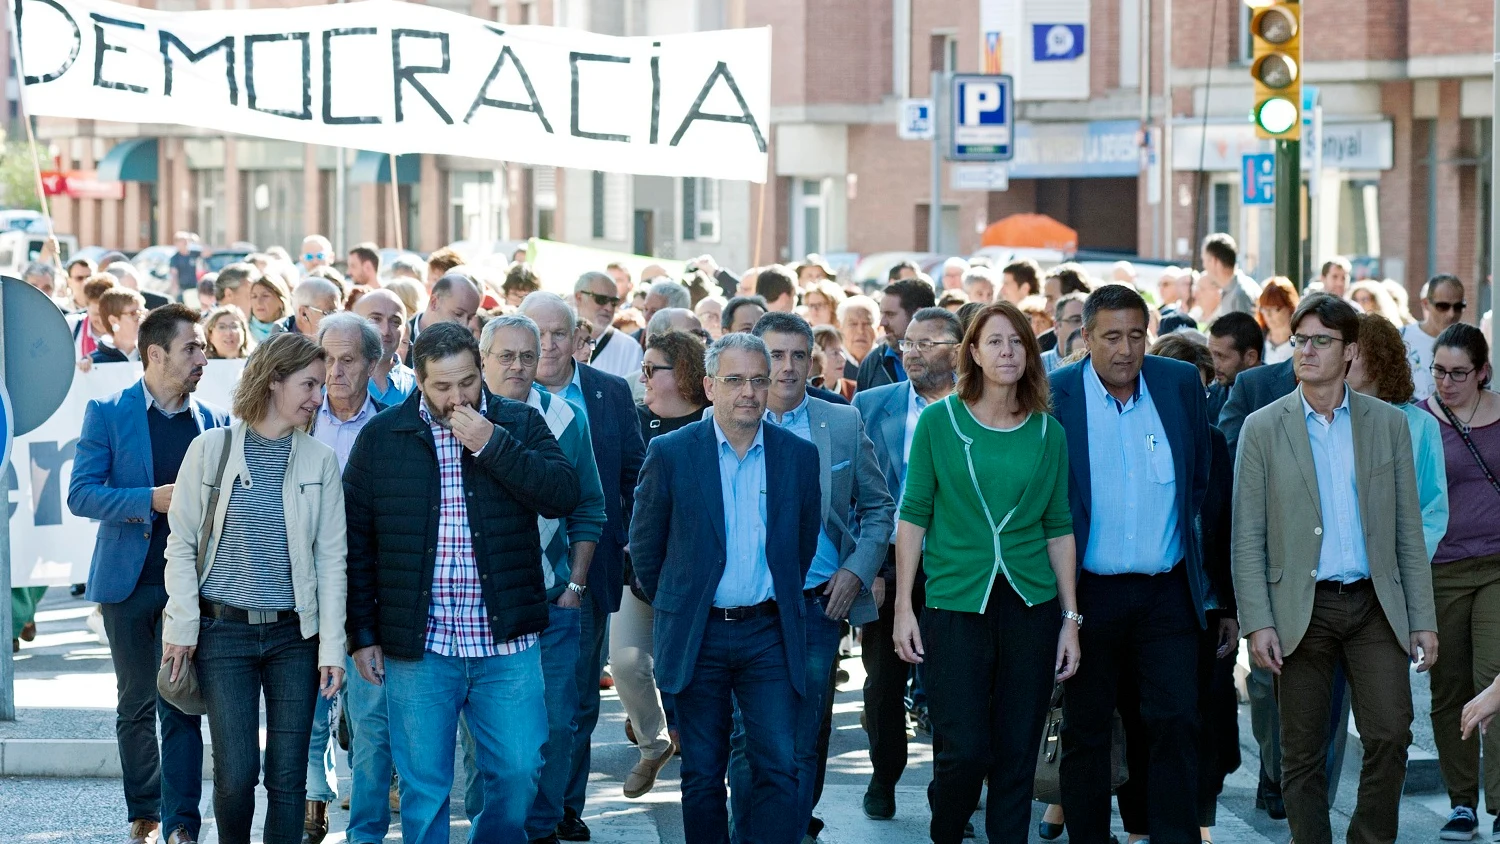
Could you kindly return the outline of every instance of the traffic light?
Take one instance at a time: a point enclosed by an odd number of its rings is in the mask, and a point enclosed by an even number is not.
[[[1299,141],[1301,126],[1302,83],[1301,14],[1300,3],[1283,0],[1251,0],[1251,32],[1253,45],[1251,71],[1254,82],[1254,108],[1252,116],[1258,138]]]

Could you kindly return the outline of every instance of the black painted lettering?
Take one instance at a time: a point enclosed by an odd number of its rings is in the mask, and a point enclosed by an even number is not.
[[[330,125],[376,124],[383,122],[379,116],[334,116],[332,110],[332,41],[334,37],[376,34],[377,30],[373,27],[352,27],[325,30],[322,35],[322,123]]]
[[[147,89],[143,86],[105,80],[102,74],[103,61],[107,52],[127,53],[126,48],[106,42],[103,25],[107,24],[135,30],[145,30],[145,24],[112,18],[96,13],[90,13],[90,18],[94,21],[95,41],[95,48],[93,84],[98,87],[146,94]]]
[[[73,30],[73,41],[68,57],[62,65],[49,73],[38,76],[24,75],[23,84],[28,85],[50,82],[59,78],[73,66],[81,50],[81,31],[76,21],[66,9],[55,0],[35,0],[53,8],[65,18]],[[14,11],[17,36],[17,44],[21,43],[23,7],[32,0],[20,0],[14,4]]]
[[[660,56],[653,51],[650,62],[652,85],[651,117],[650,122],[649,143],[653,145],[658,144],[659,126],[661,85],[660,72]],[[654,50],[660,48],[661,42],[657,41],[652,44]]]
[[[408,84],[420,95],[445,123],[451,125],[453,121],[449,114],[432,94],[416,77],[423,73],[448,74],[451,64],[449,33],[410,29],[393,29],[392,34],[392,60],[395,121],[399,123],[404,120],[403,96],[403,83]],[[438,40],[441,51],[441,64],[437,66],[403,65],[401,55],[401,40],[407,37]]]
[[[748,126],[752,132],[760,152],[765,153],[767,149],[766,141],[739,88],[725,62],[720,61],[704,85],[694,103],[670,142],[672,146],[677,146],[694,120],[743,124]],[[731,115],[703,112],[702,107],[717,81],[721,78],[726,82],[741,111],[739,115]]]
[[[298,120],[312,120],[310,67],[311,61],[311,35],[309,31],[285,33],[262,33],[245,35],[244,40],[247,105],[252,110]],[[301,52],[301,111],[294,111],[259,107],[254,68],[256,44],[273,43],[294,40],[300,42]]]
[[[579,62],[603,62],[629,64],[630,57],[603,54],[582,53],[574,51],[569,54],[571,77],[571,119],[570,128],[572,136],[597,140],[630,143],[629,135],[589,132],[580,129],[580,85]]]
[[[553,133],[553,129],[544,112],[528,73],[509,45],[504,45],[495,63],[480,89],[464,120],[465,124],[469,124],[481,106],[535,113],[547,133]],[[514,101],[493,99],[488,96],[488,90],[500,74],[507,62],[514,66],[528,96],[530,102],[525,103]],[[505,31],[486,25],[487,30],[503,37]]]
[[[163,29],[159,33],[159,44],[163,62],[164,83],[163,92],[164,96],[171,96],[173,92],[174,61],[169,51],[169,46],[174,47],[191,63],[197,63],[211,54],[222,49],[225,53],[226,73],[230,104],[237,107],[239,90],[236,71],[236,54],[233,35],[228,35],[199,51],[194,51],[175,35]]]

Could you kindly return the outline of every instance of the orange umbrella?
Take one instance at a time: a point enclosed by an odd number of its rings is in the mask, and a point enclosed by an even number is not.
[[[1052,249],[1069,252],[1077,249],[1077,231],[1044,214],[1022,213],[1011,215],[989,225],[982,234],[981,246],[1022,247]]]

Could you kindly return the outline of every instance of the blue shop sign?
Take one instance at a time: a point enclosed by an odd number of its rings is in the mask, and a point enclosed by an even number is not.
[[[1014,158],[1009,166],[1010,179],[1048,178],[1134,177],[1140,174],[1139,122],[1127,120],[1063,123],[1039,123],[1022,121],[1016,124]]]

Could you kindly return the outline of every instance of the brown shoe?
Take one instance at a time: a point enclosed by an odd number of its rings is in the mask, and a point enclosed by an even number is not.
[[[393,778],[393,781],[390,787],[388,800],[391,812],[396,813],[400,813],[400,801],[399,782]]]
[[[192,837],[184,827],[178,826],[165,840],[165,844],[196,844]]]
[[[28,642],[34,641],[37,633],[36,623],[32,622],[27,622],[22,628],[19,635],[20,640]]]
[[[156,839],[159,828],[159,822],[154,820],[138,819],[131,822],[130,836],[126,844],[149,844]]]
[[[623,790],[625,797],[632,799],[638,798],[650,791],[654,785],[660,771],[674,755],[674,749],[670,748],[656,759],[648,759],[642,758],[632,769],[625,780]]]
[[[301,844],[321,844],[328,832],[327,803],[320,801],[307,801],[305,808],[304,833]]]

